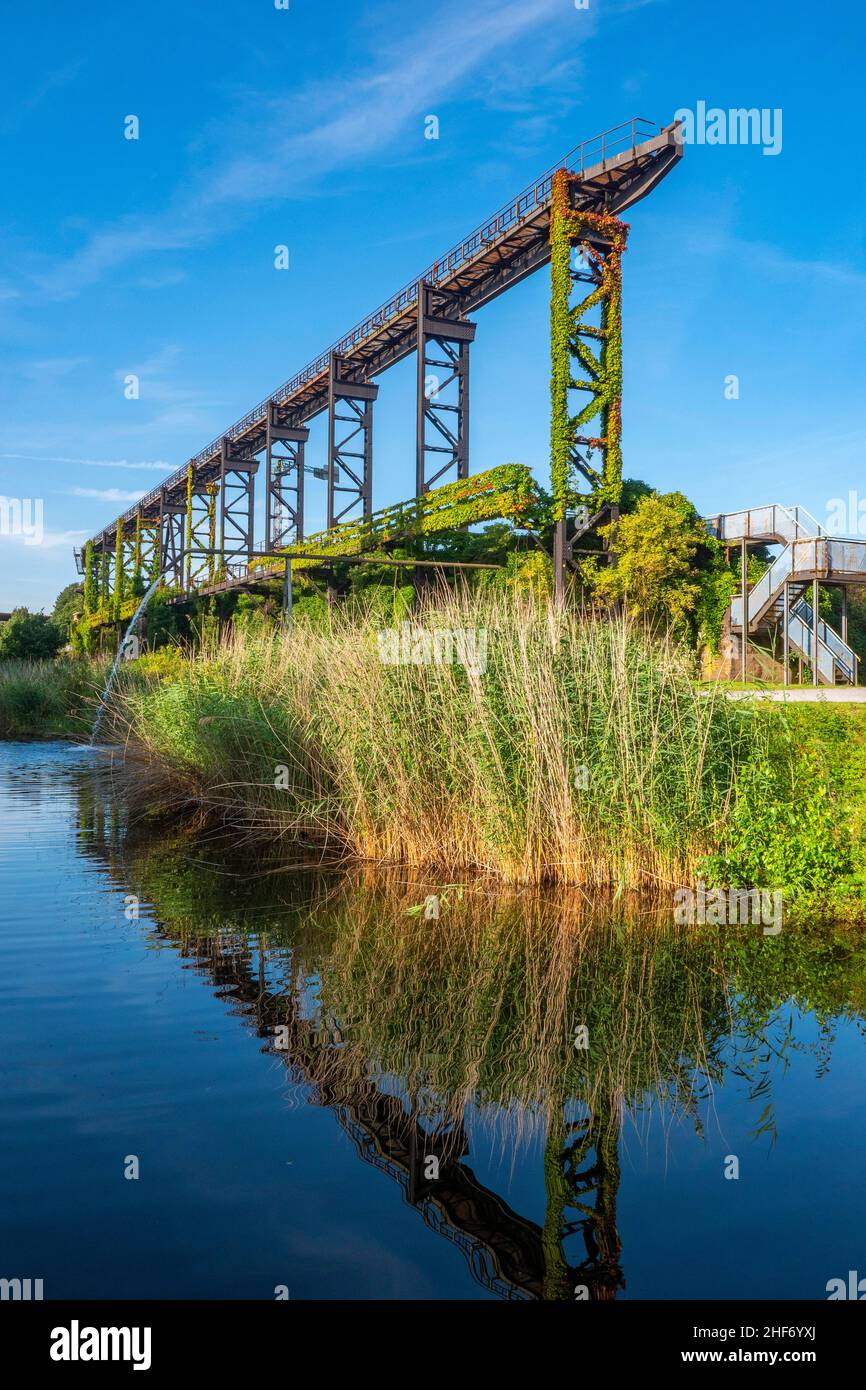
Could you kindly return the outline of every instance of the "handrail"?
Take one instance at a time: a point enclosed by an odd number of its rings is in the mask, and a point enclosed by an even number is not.
[[[756,512],[773,513],[778,510],[788,518],[795,532],[803,532],[803,538],[808,540],[823,539],[825,534],[821,525],[806,508],[799,506],[792,507],[776,502],[723,512],[704,519],[707,525],[717,525],[728,518],[749,517]],[[814,534],[800,520],[801,515],[806,516],[816,529]],[[800,539],[797,534],[790,539]]]

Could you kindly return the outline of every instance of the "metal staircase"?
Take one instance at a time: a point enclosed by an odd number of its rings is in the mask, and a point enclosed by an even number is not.
[[[840,584],[866,583],[866,542],[827,536],[820,525],[806,509],[772,505],[708,518],[706,528],[726,546],[739,545],[744,551],[749,544],[771,544],[783,547],[746,595],[746,627],[749,634],[765,630],[781,630],[784,637],[786,596],[788,601],[787,638],[789,650],[806,660],[822,684],[858,684],[858,658],[846,639],[819,616],[816,631],[812,606],[806,595],[815,581]],[[743,632],[743,596],[732,598],[729,613],[731,631]]]

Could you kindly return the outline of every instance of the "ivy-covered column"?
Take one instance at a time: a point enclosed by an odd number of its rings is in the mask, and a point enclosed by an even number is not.
[[[85,548],[83,597],[85,617],[95,612],[97,597],[97,577],[95,569],[95,560],[92,541],[87,541]]]
[[[567,217],[568,197],[567,173],[563,170],[555,175],[550,230],[551,252],[551,302],[550,337],[551,359],[551,489],[553,510],[555,595],[559,602],[563,598],[564,580],[567,500],[570,474],[572,430],[569,410],[571,317],[570,304],[571,282],[570,262],[571,246]]]
[[[577,470],[589,486],[583,497],[593,512],[619,503],[622,484],[621,413],[622,384],[622,285],[621,262],[629,227],[609,214],[588,213],[570,206],[570,175],[565,169],[554,175],[550,230],[551,252],[551,487],[553,502],[556,595],[561,599],[564,592],[567,511],[579,498],[573,482]],[[581,247],[581,265],[572,268],[572,247]],[[575,286],[586,286],[576,304],[572,302]],[[578,393],[577,411],[572,415],[571,392]],[[595,454],[601,455],[597,465],[592,461]]]
[[[215,567],[216,515],[216,498],[218,487],[216,482],[207,483],[206,490],[208,501],[208,579],[210,584],[214,583]]]
[[[139,510],[136,515],[133,569],[133,591],[137,596],[142,590],[142,533],[141,514]]]
[[[119,521],[116,527],[113,608],[114,620],[119,621],[121,616],[121,607],[124,596],[124,566],[122,525]]]
[[[105,610],[107,618],[109,603],[109,572],[110,558],[108,550],[104,548],[104,541],[101,557],[99,588],[99,606],[100,610]]]

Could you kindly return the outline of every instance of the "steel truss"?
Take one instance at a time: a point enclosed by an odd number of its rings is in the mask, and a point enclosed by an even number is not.
[[[372,511],[372,456],[373,404],[377,398],[379,388],[362,379],[357,368],[335,354],[331,354],[328,387],[327,529],[339,524],[368,518]]]
[[[460,297],[455,293],[424,282],[419,288],[418,311],[416,470],[416,495],[420,496],[441,481],[453,481],[468,477],[469,411],[469,348],[475,336],[477,326],[460,317]]]
[[[185,531],[184,578],[184,587],[189,590],[203,583],[212,583],[214,578],[216,531],[216,512],[218,484],[215,480],[195,490],[189,488],[188,495]]]
[[[225,436],[221,445],[219,491],[220,500],[219,547],[223,554],[220,564],[230,571],[233,564],[241,561],[245,567],[249,557],[255,551],[254,534],[254,484],[259,465],[254,456],[238,448]]]
[[[160,544],[159,527],[158,522],[145,522],[139,514],[136,519],[134,572],[141,580],[145,587],[159,575]]]
[[[186,512],[186,500],[166,487],[161,491],[159,528],[160,538],[160,572],[169,586],[179,588],[183,585]]]
[[[309,430],[294,423],[290,412],[282,411],[271,401],[269,405],[266,444],[266,487],[265,550],[300,543],[304,538],[304,491],[305,447],[309,438]]]

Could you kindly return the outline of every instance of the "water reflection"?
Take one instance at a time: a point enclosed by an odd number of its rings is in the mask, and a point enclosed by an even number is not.
[[[773,1077],[792,1049],[813,1051],[818,1075],[826,1069],[836,1027],[843,1018],[863,1030],[864,964],[859,933],[816,929],[767,938],[756,930],[675,929],[667,909],[631,903],[588,903],[578,895],[500,894],[479,882],[445,894],[438,921],[410,911],[439,886],[398,874],[288,874],[244,848],[179,833],[154,840],[138,826],[126,827],[103,776],[82,775],[78,789],[81,850],[99,861],[115,882],[153,908],[158,925],[141,925],[154,944],[170,945],[262,1040],[262,1051],[284,1065],[294,1102],[330,1107],[361,1158],[389,1176],[426,1224],[461,1249],[475,1281],[504,1298],[610,1300],[625,1288],[617,1214],[623,1124],[657,1112],[686,1119],[701,1136],[703,1104],[724,1081],[736,1083],[753,1112],[752,1133],[771,1143],[774,1133]],[[472,1171],[472,1138],[482,1127],[509,1153],[540,1148],[545,1194],[544,1223],[526,1219]],[[818,1019],[817,1037],[808,1042],[794,1032],[786,1008],[791,999]]]

